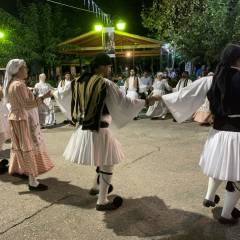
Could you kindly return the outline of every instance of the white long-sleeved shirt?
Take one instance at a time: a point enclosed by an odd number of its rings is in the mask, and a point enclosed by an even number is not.
[[[167,106],[169,110],[177,121],[179,123],[183,122],[192,116],[205,101],[207,94],[211,86],[212,82],[212,76],[208,76],[199,79],[194,82],[186,87],[181,89],[180,91],[169,94],[162,96],[162,98],[164,102]]]

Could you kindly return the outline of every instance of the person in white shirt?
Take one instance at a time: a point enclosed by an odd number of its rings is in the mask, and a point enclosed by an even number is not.
[[[131,69],[130,71],[130,75],[126,80],[124,85],[125,87],[125,89],[127,93],[127,97],[128,97],[133,100],[139,98],[138,93],[139,95],[139,79],[136,75],[136,73],[134,69]]]
[[[181,76],[181,78],[178,82],[175,88],[173,88],[173,92],[177,92],[186,87],[192,83],[192,80],[189,79],[189,75],[188,71],[184,71]],[[190,116],[189,119],[185,120],[187,121],[190,121],[192,118],[192,116]],[[173,117],[173,122],[177,122],[176,121]]]
[[[54,104],[50,97],[45,99],[44,98],[43,104],[42,104],[38,106],[40,125],[41,123],[42,128],[56,124],[56,121],[54,108]],[[46,75],[43,73],[39,75],[39,83],[36,84],[34,88],[35,94],[39,97],[43,96],[45,94],[51,90],[55,90],[54,89],[49,83],[46,83]]]
[[[139,78],[136,74],[136,71],[133,69],[131,69],[129,78],[126,79],[124,86],[127,93],[127,97],[128,97],[133,100],[138,99],[139,99],[139,88],[140,84],[139,82]],[[134,120],[138,120],[139,118],[139,116],[135,116],[134,119]]]
[[[206,97],[208,98],[211,111],[213,115],[213,126],[210,130],[209,135],[205,144],[203,150],[199,164],[204,174],[209,177],[207,192],[203,204],[206,207],[215,207],[221,198],[215,193],[222,182],[227,182],[223,208],[219,222],[223,224],[236,224],[240,215],[239,210],[235,208],[240,198],[240,133],[240,68],[240,45],[229,44],[224,50],[222,54],[221,60],[217,66],[214,76],[210,76],[204,77],[177,92],[163,96],[162,99],[177,121],[180,123],[190,117],[205,101]]]
[[[148,71],[144,71],[143,75],[142,76],[139,81],[139,93],[141,94],[145,94],[145,96],[147,96],[151,87],[152,87],[153,81],[152,77],[149,75]]]
[[[61,80],[58,85],[57,90],[59,91],[57,91],[59,95],[59,97],[64,97],[65,93],[68,92],[69,89],[71,89],[71,84],[72,82],[71,75],[68,71],[67,73],[66,71],[64,80]],[[71,125],[71,121],[69,119],[66,119],[62,122],[66,124],[66,123],[70,123]],[[61,106],[60,107],[61,109]]]
[[[58,92],[54,93],[56,100],[62,108],[66,108],[64,113],[80,124],[71,137],[64,153],[64,158],[76,164],[87,165],[98,167],[98,169],[93,187],[89,193],[92,195],[98,195],[96,210],[101,211],[115,210],[121,206],[123,201],[121,197],[116,197],[112,200],[108,200],[108,195],[113,189],[111,183],[114,166],[122,161],[124,155],[120,144],[113,135],[109,126],[112,121],[119,127],[125,126],[145,105],[149,105],[154,103],[156,97],[150,97],[145,100],[135,99],[133,100],[123,94],[115,83],[105,78],[110,74],[112,61],[106,53],[101,53],[96,56],[91,63],[91,70],[80,76],[74,83],[74,87],[65,93],[65,97],[61,98]],[[71,98],[65,98],[69,94]]]
[[[179,91],[183,88],[187,86],[193,82],[191,81],[193,80],[189,79],[189,73],[186,71],[185,70],[182,74],[181,78],[178,82],[176,86],[173,90],[174,92]]]
[[[172,89],[169,85],[164,73],[160,72],[158,72],[156,76],[156,78],[153,85],[153,90],[150,96],[162,96],[166,94],[166,91],[171,91]],[[166,106],[163,101],[156,101],[154,105],[149,107],[147,112],[146,115],[146,116],[151,117],[152,120],[157,119],[165,119],[167,114],[168,110]]]

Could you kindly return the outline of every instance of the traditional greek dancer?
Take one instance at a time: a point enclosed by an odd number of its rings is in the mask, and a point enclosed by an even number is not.
[[[127,97],[128,97],[133,100],[138,99],[139,99],[140,82],[139,78],[136,74],[136,71],[134,69],[130,69],[130,75],[126,80],[124,85],[126,93],[127,93]],[[136,116],[132,119],[136,120],[139,120],[139,116]]]
[[[8,117],[12,143],[9,171],[10,174],[25,174],[29,176],[29,191],[42,191],[47,190],[47,186],[38,182],[36,178],[37,176],[50,170],[53,166],[53,164],[49,158],[45,148],[40,128],[38,112],[38,105],[42,103],[44,99],[50,97],[50,93],[49,92],[42,96],[35,99],[33,94],[27,87],[25,81],[28,76],[27,71],[27,67],[25,61],[21,59],[12,59],[7,63],[3,91],[5,100],[10,103],[11,107]]]
[[[139,79],[136,75],[136,73],[134,69],[131,69],[130,71],[130,75],[126,80],[124,85],[127,93],[127,97],[132,98],[130,99],[134,100],[139,98],[139,88],[140,82],[139,84]]]
[[[54,104],[50,97],[45,99],[44,100],[43,104],[39,105],[38,109],[39,113],[39,117],[40,123],[43,128],[47,126],[51,126],[55,124],[56,122],[55,114],[54,109]],[[36,96],[40,97],[42,96],[51,90],[55,90],[54,89],[50,84],[46,83],[46,75],[43,73],[39,75],[39,82],[35,85],[34,89],[36,94]]]
[[[153,90],[151,94],[153,96],[161,96],[165,94],[166,94],[166,90],[171,91],[172,89],[169,85],[167,79],[164,78],[164,74],[162,72],[158,72],[156,76],[156,78],[153,85]],[[168,110],[166,106],[163,101],[156,101],[154,105],[149,107],[147,113],[146,111],[146,116],[152,117],[151,118],[152,120],[157,119],[165,119],[167,114]]]
[[[132,120],[143,107],[154,101],[154,97],[143,100],[132,100],[120,91],[117,85],[105,78],[111,70],[111,60],[109,56],[105,54],[98,54],[92,62],[90,72],[86,72],[78,79],[74,82],[72,90],[72,118],[74,122],[79,122],[79,126],[72,136],[65,150],[64,155],[66,159],[78,164],[94,166],[98,167],[96,176],[93,187],[90,191],[90,194],[99,194],[96,206],[96,210],[100,211],[113,210],[119,208],[122,203],[122,197],[117,197],[112,201],[108,201],[108,193],[113,190],[111,183],[114,165],[120,163],[124,156],[120,144],[113,136],[109,128],[108,128],[111,123],[112,119],[118,127],[122,127]],[[55,92],[56,99],[63,109],[67,105],[57,92]],[[64,111],[69,113],[69,107]]]
[[[184,71],[182,74],[180,79],[177,84],[175,88],[173,88],[173,90],[174,92],[179,91],[183,88],[191,84],[193,82],[191,81],[193,80],[189,79],[189,75],[188,71]]]
[[[71,78],[71,74],[68,72],[66,72],[64,76],[64,79],[59,82],[57,89],[58,90],[57,93],[61,98],[65,98],[65,94],[68,93],[71,88],[72,79]],[[70,124],[72,123],[70,119],[72,118],[67,118],[67,119],[62,122],[65,123],[70,123]],[[64,112],[63,108],[62,109]],[[66,102],[68,102],[67,100]],[[61,109],[61,106],[60,107]]]
[[[153,79],[149,72],[146,70],[145,70],[139,80],[139,92],[141,96],[142,94],[143,98],[149,95],[151,88],[153,84]]]
[[[207,95],[210,103],[210,109],[214,117],[213,127],[210,131],[201,156],[200,163],[203,173],[209,177],[208,190],[202,205],[208,207],[213,207],[220,201],[219,197],[215,194],[222,181],[228,181],[226,190],[223,210],[219,221],[224,224],[231,224],[236,223],[237,219],[240,215],[238,210],[234,208],[240,197],[240,167],[239,169],[240,161],[240,103],[240,46],[229,44],[223,52],[221,60],[216,69],[215,75],[202,78],[183,89],[178,92],[162,96],[163,100],[177,121],[182,122],[190,116],[202,105]]]

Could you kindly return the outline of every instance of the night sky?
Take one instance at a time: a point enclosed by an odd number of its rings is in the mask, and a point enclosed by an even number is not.
[[[147,35],[148,31],[142,25],[142,21],[140,15],[142,4],[148,5],[153,2],[150,0],[95,0],[96,4],[105,12],[111,15],[113,19],[121,18],[127,22],[127,27],[124,31],[136,34]],[[93,14],[80,11],[63,7],[65,12],[68,19],[68,24],[74,28],[78,28],[80,32],[79,34],[93,30],[94,23],[100,20]],[[17,9],[16,4],[17,0],[9,0],[0,2],[0,7],[12,14],[17,16]],[[65,3],[73,5],[79,7],[83,7],[83,0],[54,0],[56,1]],[[31,0],[24,0],[24,2],[31,2]]]

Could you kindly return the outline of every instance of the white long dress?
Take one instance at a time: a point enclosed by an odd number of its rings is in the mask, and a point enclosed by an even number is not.
[[[55,124],[56,120],[54,108],[54,104],[50,97],[43,100],[44,104],[38,106],[40,124],[44,126],[50,126]],[[37,96],[41,97],[49,91],[54,89],[50,84],[43,82],[39,82],[34,86]]]
[[[168,110],[166,106],[163,101],[156,101],[154,105],[149,107],[147,112],[146,113],[147,116],[152,117],[159,117],[163,116],[167,114]],[[172,88],[169,85],[167,80],[165,79],[164,79],[160,81],[156,79],[153,85],[153,93],[152,91],[153,96],[162,96],[166,94],[166,90],[171,91]]]
[[[240,181],[240,132],[220,131],[212,128],[210,131],[202,152],[199,164],[204,174],[210,177],[221,180],[236,181]],[[184,121],[190,117],[204,102],[206,98],[206,95],[211,86],[212,80],[212,76],[208,76],[200,79],[194,82],[190,85],[184,88],[177,92],[162,96],[163,100],[173,115],[176,120],[180,123]]]
[[[112,165],[118,164],[123,159],[124,155],[120,144],[112,134],[110,128],[100,128],[99,132],[87,130],[82,130],[80,125],[72,135],[63,155],[65,159],[78,164],[95,166]],[[145,105],[145,100],[132,100],[122,93],[118,86],[105,78],[107,85],[107,97],[106,95],[105,103],[111,115],[106,115],[102,116],[101,120],[109,123],[113,120],[116,126],[120,128],[124,126],[136,116]],[[64,113],[70,118],[71,107],[69,95],[71,97],[71,89],[68,89],[64,94],[64,96],[57,91],[54,94],[56,100]]]

